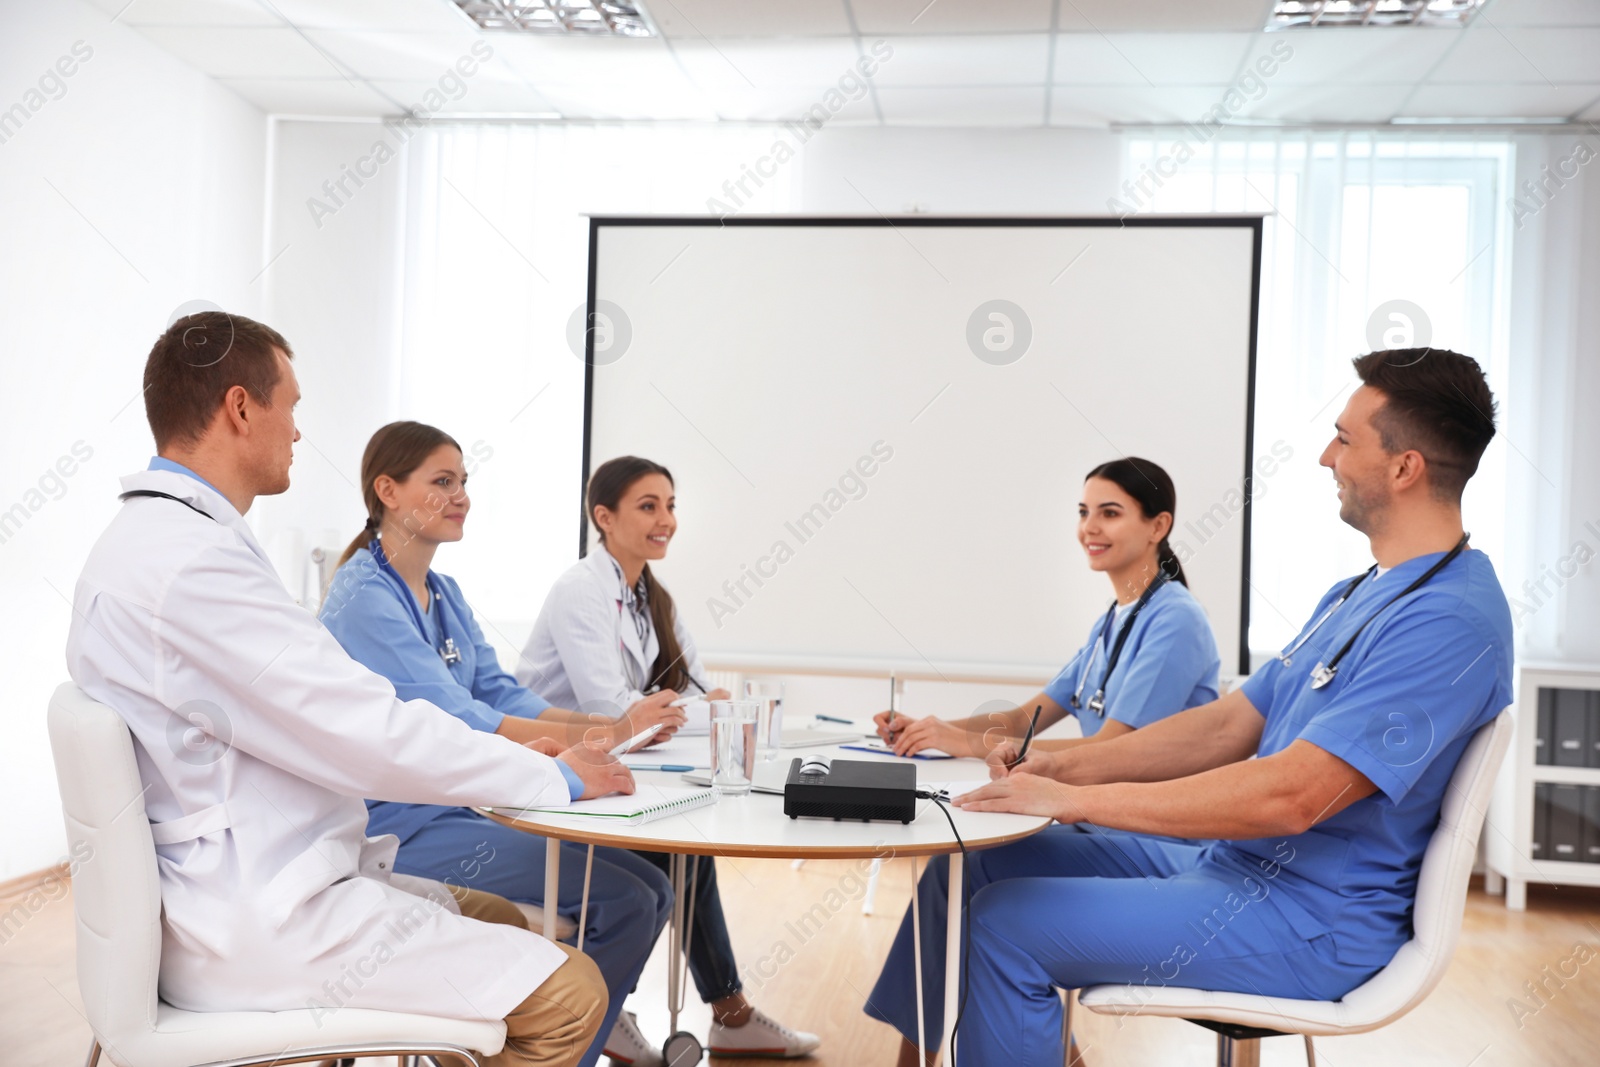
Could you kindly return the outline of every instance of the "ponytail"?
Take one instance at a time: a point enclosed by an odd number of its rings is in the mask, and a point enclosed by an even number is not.
[[[379,524],[379,520],[369,517],[361,532],[357,534],[344,551],[338,560],[337,566],[341,566],[351,558],[359,551],[370,546],[376,538],[376,534]]]
[[[1157,558],[1159,567],[1169,580],[1174,580],[1187,587],[1188,583],[1180,561],[1171,546],[1168,538],[1164,537],[1157,546]]]

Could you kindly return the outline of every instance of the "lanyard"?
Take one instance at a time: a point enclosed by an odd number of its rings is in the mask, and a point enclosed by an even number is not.
[[[1088,708],[1103,719],[1105,712],[1105,688],[1120,658],[1124,645],[1139,614],[1152,597],[1169,578],[1163,569],[1150,584],[1131,609],[1126,620],[1119,630],[1114,644],[1108,644],[1109,654],[1097,689],[1088,702]],[[1070,701],[1073,709],[1082,708],[1081,696],[1089,671],[1092,667],[1095,654],[1102,646],[1107,645],[1117,606],[1115,600],[1108,610],[1094,649],[1080,679],[1078,687]]]
[[[1336,675],[1340,662],[1350,650],[1361,633],[1376,617],[1400,599],[1419,589],[1464,551],[1471,535],[1464,532],[1461,538],[1449,552],[1406,588],[1371,613],[1367,617],[1326,665],[1319,662],[1313,670],[1311,676],[1311,688],[1320,690],[1330,683]]]
[[[380,568],[394,577],[406,595],[402,597],[424,641],[429,641],[429,634],[421,608],[387,558],[378,539],[374,538],[369,546],[372,555]],[[437,616],[439,635],[443,641],[434,647],[447,667],[459,664],[462,660],[462,654],[447,631],[444,611],[430,573],[425,578],[425,583],[430,595],[430,605],[438,607]]]

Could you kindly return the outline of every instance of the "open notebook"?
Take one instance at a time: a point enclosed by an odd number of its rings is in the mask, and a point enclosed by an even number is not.
[[[514,818],[530,814],[573,815],[590,817],[607,822],[642,824],[714,803],[716,797],[713,789],[658,785],[640,782],[637,793],[628,796],[616,795],[574,802],[566,806],[519,808],[492,808],[495,813]]]

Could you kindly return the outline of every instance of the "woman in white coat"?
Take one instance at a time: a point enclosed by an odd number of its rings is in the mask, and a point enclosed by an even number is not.
[[[179,319],[155,345],[145,369],[145,401],[159,452],[150,469],[124,478],[124,504],[90,554],[76,589],[67,650],[68,671],[81,690],[119,712],[131,730],[156,848],[162,901],[161,998],[177,1007],[202,1012],[364,1008],[508,1022],[507,1047],[486,1061],[492,1067],[574,1064],[593,1039],[606,1004],[603,980],[590,960],[527,931],[513,908],[508,926],[476,921],[390,885],[395,839],[366,839],[366,796],[448,805],[565,804],[569,789],[551,756],[471,728],[426,701],[399,701],[390,683],[353,661],[314,617],[291,599],[243,517],[256,497],[287,490],[299,393],[286,342],[275,331],[248,320],[212,311]],[[632,787],[631,776],[612,761],[568,757],[591,795]],[[461,910],[492,919],[484,901],[510,908],[496,897],[468,893]]]
[[[557,706],[612,715],[659,688],[726,700],[726,690],[708,690],[693,640],[679,618],[671,597],[651,573],[649,561],[662,559],[677,528],[674,485],[669,470],[649,460],[628,456],[607,461],[594,472],[587,489],[586,511],[602,542],[559,578],[548,594],[524,653],[517,678]],[[711,1005],[714,1019],[707,1046],[714,1055],[805,1056],[820,1046],[819,1037],[785,1028],[754,1008],[744,997],[721,904],[713,857],[700,857],[695,878],[695,918],[687,945],[690,969],[702,999]],[[669,866],[667,854],[640,852],[664,871]]]

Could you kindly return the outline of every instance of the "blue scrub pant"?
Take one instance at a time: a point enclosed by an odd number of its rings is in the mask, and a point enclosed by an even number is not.
[[[1375,968],[1338,963],[1328,936],[1304,940],[1270,901],[1275,888],[1271,878],[1249,876],[1201,858],[1205,847],[1098,828],[1090,834],[1055,826],[1013,845],[969,854],[966,870],[972,891],[967,999],[956,1042],[961,1067],[1029,1067],[1062,1064],[1060,990],[1109,983],[1179,986],[1321,1000],[1338,998],[1373,974]],[[930,863],[919,885],[927,1049],[936,1048],[943,1031],[944,957],[949,865],[942,857]],[[906,916],[864,1010],[915,1042],[916,1008],[910,916]]]
[[[669,879],[644,857],[627,850],[599,847],[595,850],[583,951],[596,962],[606,982],[610,1001],[596,1038],[579,1063],[587,1067],[596,1063],[627,996],[634,988],[659,934],[670,919],[673,898]],[[467,809],[449,809],[427,823],[402,843],[395,862],[396,871],[497,894],[512,901],[543,906],[546,839],[499,824]],[[587,846],[568,843],[562,846],[558,913],[577,922],[580,913]]]
[[[721,902],[714,856],[689,856],[685,872],[685,889],[693,893],[692,929],[687,925],[690,917],[686,910],[684,930],[689,969],[702,1000],[709,1003],[740,992],[742,987]],[[670,854],[635,850],[634,855],[650,863],[670,878]]]

